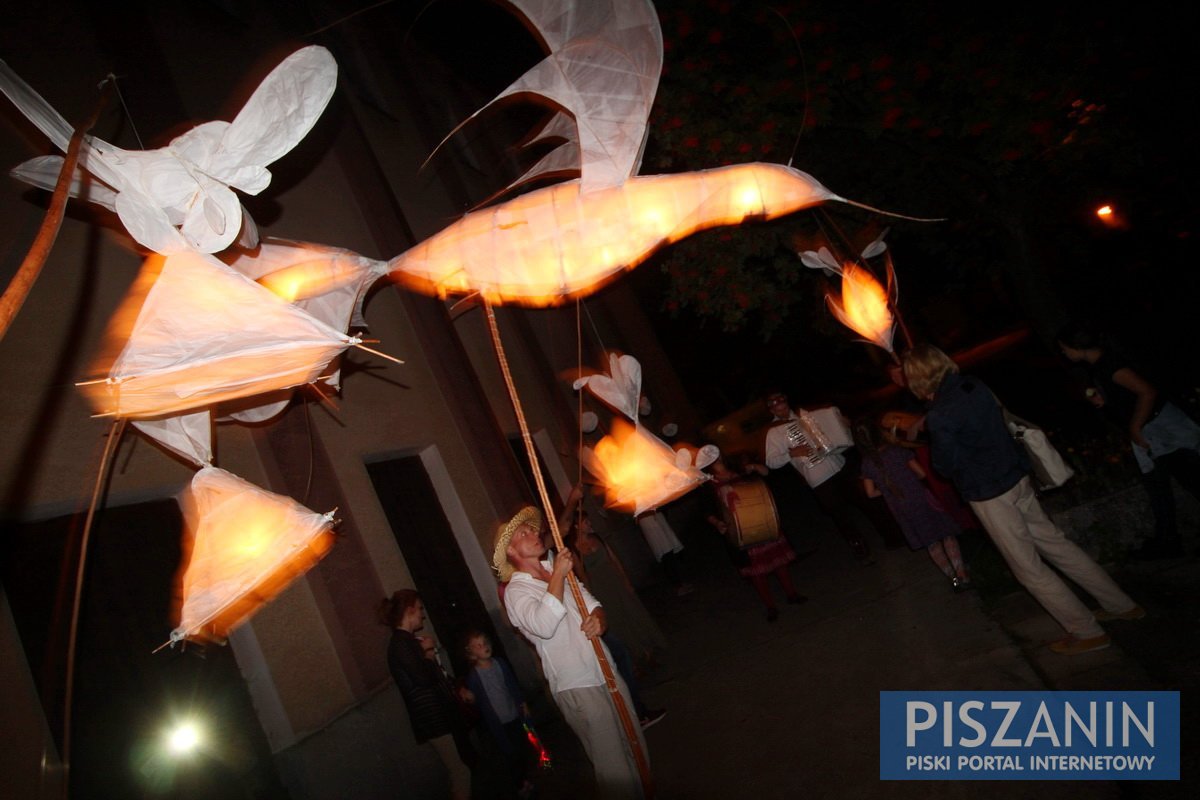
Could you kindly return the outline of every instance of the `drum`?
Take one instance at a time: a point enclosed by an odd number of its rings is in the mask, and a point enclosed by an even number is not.
[[[723,511],[727,528],[726,535],[733,547],[745,548],[775,540],[780,536],[779,520],[773,497],[767,485],[759,480],[737,481],[730,485],[724,495]]]

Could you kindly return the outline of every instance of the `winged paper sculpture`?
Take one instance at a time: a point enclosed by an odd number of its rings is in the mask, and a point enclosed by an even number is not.
[[[642,427],[630,425],[619,418],[613,420],[612,432],[599,441],[594,449],[584,447],[581,451],[582,463],[606,488],[607,505],[624,509],[637,515],[661,506],[679,497],[711,477],[701,470],[719,456],[719,450],[714,445],[706,445],[694,454],[686,448],[676,451]]]
[[[886,291],[868,268],[850,261],[841,264],[826,247],[822,247],[817,251],[804,251],[799,254],[802,262],[810,268],[823,270],[827,275],[842,277],[840,298],[829,292],[826,296],[827,304],[834,315],[841,323],[862,336],[868,341],[892,353],[894,347],[893,342],[896,324],[894,312],[898,298],[898,287],[890,255],[885,260],[887,283]],[[883,239],[888,232],[887,228],[860,253],[862,262],[886,252],[887,246]]]
[[[103,356],[98,370],[108,377],[81,385],[98,412],[135,419],[161,420],[186,412],[198,412],[221,403],[310,383],[322,376],[335,356],[361,341],[334,328],[209,255],[186,253],[150,257],[109,328],[107,354]],[[170,426],[143,426],[147,433]],[[183,440],[196,439],[195,427]],[[178,451],[177,441],[167,445]]]
[[[181,500],[186,526],[183,563],[177,579],[177,625],[170,635],[172,643],[184,639],[223,642],[231,629],[319,561],[333,545],[333,512],[319,516],[293,500],[262,489],[220,469],[207,466],[196,473]]]
[[[479,291],[491,303],[512,302],[535,306],[551,305],[598,288],[604,280],[640,263],[657,249],[706,228],[780,216],[828,200],[842,200],[803,172],[780,165],[755,163],[682,174],[636,177],[646,136],[648,119],[662,66],[662,38],[656,12],[649,0],[592,0],[576,3],[547,0],[508,0],[526,17],[551,54],[497,96],[496,100],[517,94],[537,95],[559,109],[532,142],[562,137],[566,140],[508,188],[545,175],[577,171],[581,177],[522,195],[495,207],[477,210],[392,261],[395,278],[413,289],[442,296]]]
[[[573,387],[577,392],[585,386],[608,406],[626,417],[636,424],[638,420],[639,403],[641,398],[641,386],[642,372],[640,363],[633,356],[609,353],[609,375],[598,374],[583,377],[574,382]]]
[[[534,95],[556,110],[542,128],[526,141],[527,145],[552,139],[564,140],[508,188],[547,174],[570,171],[579,173],[582,192],[619,184],[638,172],[646,140],[648,120],[661,72],[663,57],[662,35],[655,8],[646,0],[593,0],[565,3],[560,0],[508,0],[522,15],[547,48],[550,54],[461,124],[448,137],[503,98],[521,94]]]
[[[216,121],[204,123],[175,138],[163,149],[136,151],[124,150],[92,136],[84,137],[79,168],[92,174],[89,182],[76,173],[70,192],[116,212],[133,239],[151,250],[165,254],[193,250],[210,254],[227,248],[242,232],[242,242],[251,247],[257,242],[257,230],[232,189],[255,195],[267,187],[272,177],[266,166],[279,159],[303,139],[327,105],[336,86],[337,66],[330,53],[320,46],[308,46],[290,55],[265,78],[232,122]],[[0,61],[0,89],[59,149],[66,150],[74,128],[4,63]],[[42,156],[16,167],[13,175],[36,186],[53,190],[63,163],[60,156]]]

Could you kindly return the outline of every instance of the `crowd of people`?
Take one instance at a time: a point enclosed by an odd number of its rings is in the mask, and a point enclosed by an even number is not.
[[[771,623],[780,617],[770,579],[774,577],[788,604],[806,603],[790,572],[803,547],[806,519],[780,481],[798,476],[858,564],[871,564],[871,546],[888,541],[872,520],[871,502],[884,506],[909,548],[924,551],[955,593],[974,588],[958,537],[972,529],[984,531],[1014,576],[1063,629],[1065,636],[1049,645],[1054,653],[1074,655],[1108,647],[1110,639],[1101,622],[1138,619],[1146,613],[1090,556],[1053,523],[1039,503],[1026,452],[1011,434],[996,394],[934,346],[920,345],[908,352],[889,375],[913,397],[903,408],[848,423],[837,409],[821,409],[823,424],[839,430],[813,430],[813,412],[791,406],[785,393],[773,390],[763,399],[772,417],[761,454],[724,455],[708,467],[712,481],[700,490],[704,524],[724,541],[734,569],[751,584]],[[557,547],[539,510],[527,506],[498,528],[492,558],[507,622],[533,646],[555,707],[581,742],[594,770],[598,797],[640,798],[651,769],[643,731],[667,713],[645,705],[638,678],[653,668],[668,642],[641,600],[612,542],[621,526],[637,525],[665,581],[683,598],[691,589],[681,570],[682,542],[664,513],[651,513],[636,521],[604,506],[599,487],[574,486],[557,521],[564,545]],[[426,616],[418,595],[403,589],[381,604],[380,618],[393,629],[387,661],[406,704],[417,742],[430,742],[447,768],[453,797],[469,797],[472,750],[465,721],[474,716],[505,761],[511,797],[530,797],[538,744],[527,703],[510,663],[493,652],[492,639],[481,630],[471,630],[461,643],[470,668],[456,683],[441,665],[431,639],[420,634]],[[1157,531],[1147,547],[1157,554],[1179,553],[1180,543],[1167,475],[1195,494],[1200,490],[1200,428],[1085,329],[1070,328],[1059,337],[1063,355],[1088,366],[1093,384],[1085,396],[1126,427],[1154,507]],[[1100,608],[1090,609],[1063,578],[1090,593]]]

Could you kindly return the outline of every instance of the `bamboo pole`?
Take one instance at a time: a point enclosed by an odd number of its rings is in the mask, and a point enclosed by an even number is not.
[[[71,182],[76,167],[84,136],[95,124],[110,95],[113,81],[107,80],[99,100],[91,115],[76,128],[70,140],[61,170],[48,209],[33,243],[0,299],[0,339],[3,339],[27,298],[43,267],[54,244],[64,216]]]
[[[512,402],[538,492],[539,498],[555,544],[561,551],[565,547],[541,471],[538,456],[510,370],[491,303],[484,300],[483,304],[493,344],[509,396]],[[615,675],[605,655],[600,639],[596,636],[591,642],[611,699],[614,705],[635,759],[641,780],[645,799],[653,798],[653,785],[648,763],[640,745],[632,714],[620,694]],[[567,573],[567,584],[582,616],[586,618],[588,613],[578,582],[573,573]]]

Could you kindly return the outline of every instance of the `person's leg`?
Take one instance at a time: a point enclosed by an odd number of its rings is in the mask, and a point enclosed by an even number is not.
[[[969,580],[965,567],[965,563],[962,556],[958,541],[956,536],[951,535],[944,538],[942,542],[943,547],[956,576],[961,580]]]
[[[1032,493],[1029,478],[1025,478],[1014,487],[998,497],[985,501],[971,501],[971,507],[1017,579],[1068,633],[1079,639],[1088,639],[1100,636],[1104,633],[1091,612],[1075,595],[1059,576],[1042,561],[1022,513],[1016,504],[1024,489]]]
[[[626,800],[643,797],[641,778],[625,731],[606,687],[601,686],[562,691],[554,696],[565,719],[579,738],[592,762],[596,780],[596,799]],[[628,690],[619,676],[617,681],[620,694],[630,714],[634,713]],[[640,727],[634,720],[635,735],[648,767],[649,757]]]
[[[795,587],[787,564],[783,564],[774,570],[774,574],[785,592],[788,602],[793,604],[805,602],[807,598],[799,593]]]
[[[1142,556],[1158,556],[1160,551],[1167,551],[1179,548],[1180,534],[1177,525],[1177,509],[1170,478],[1170,470],[1165,461],[1160,459],[1152,471],[1141,475],[1142,484],[1147,493],[1154,518],[1154,536],[1144,544]]]
[[[449,774],[450,784],[450,797],[454,800],[468,800],[471,795],[471,774],[469,769],[460,757],[452,734],[447,734],[429,740]]]
[[[933,542],[925,548],[931,559],[939,569],[947,578],[955,578],[955,571],[947,555],[942,542]]]
[[[843,539],[849,544],[855,557],[861,561],[869,557],[868,537],[874,530],[861,511],[853,506],[843,484],[842,473],[839,472],[814,488],[814,492],[822,509],[830,516]]]
[[[1137,605],[1090,556],[1064,534],[1046,515],[1028,481],[1024,481],[1017,487],[1020,491],[1016,499],[1016,507],[1020,510],[1038,553],[1095,598],[1105,610],[1111,613],[1125,613]]]
[[[620,639],[609,631],[602,635],[602,639],[609,650],[620,674],[629,688],[635,711],[639,719],[646,717],[646,709],[640,698],[640,689],[637,682],[631,656],[628,649]]]
[[[775,604],[766,575],[752,575],[749,579],[756,592],[766,609],[771,610],[775,609]]]

